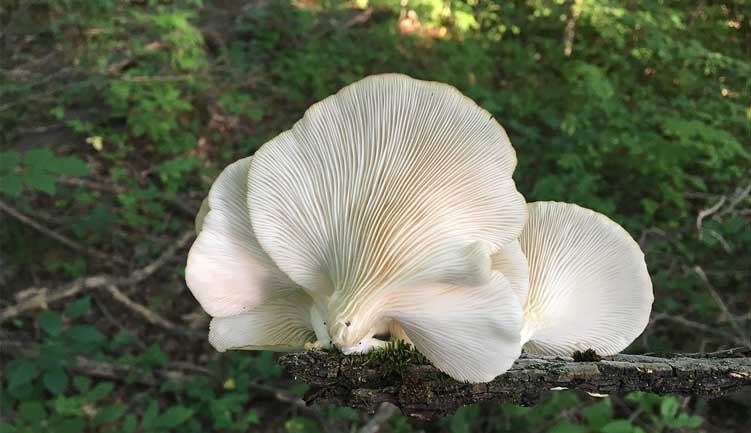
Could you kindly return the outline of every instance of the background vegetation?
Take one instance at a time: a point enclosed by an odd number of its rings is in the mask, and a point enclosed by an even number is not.
[[[184,259],[193,217],[214,176],[228,163],[247,155],[300,118],[307,106],[365,75],[392,71],[453,84],[488,110],[505,126],[521,159],[515,178],[529,201],[551,199],[574,202],[609,214],[628,229],[645,251],[657,295],[651,324],[631,351],[704,351],[749,344],[751,259],[751,26],[749,1],[588,0],[464,1],[440,0],[275,1],[195,0],[3,0],[0,4],[2,47],[0,78],[0,160],[2,359],[0,422],[1,432],[236,432],[343,433],[357,430],[369,417],[341,407],[303,408],[298,398],[306,387],[282,376],[271,353],[215,353],[206,341],[207,319],[183,283]],[[455,416],[425,425],[395,415],[383,428],[385,432],[595,432],[740,431],[751,424],[747,399],[707,401],[639,394],[601,399],[563,391],[532,408],[495,404],[462,408]],[[8,308],[26,301],[38,306],[17,314]]]

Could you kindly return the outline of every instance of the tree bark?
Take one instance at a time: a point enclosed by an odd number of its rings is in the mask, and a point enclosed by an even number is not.
[[[592,362],[578,362],[570,358],[521,356],[510,370],[488,383],[470,384],[455,381],[425,362],[412,358],[398,365],[398,370],[383,357],[369,356],[346,356],[340,353],[315,351],[286,354],[280,358],[281,365],[289,374],[311,386],[305,400],[309,403],[327,403],[367,410],[372,413],[382,402],[389,402],[399,407],[405,415],[421,419],[429,419],[453,413],[459,406],[492,400],[522,405],[531,405],[550,392],[562,389],[578,389],[597,395],[620,394],[632,391],[642,391],[664,394],[688,395],[712,398],[724,395],[745,386],[751,386],[751,348],[739,348],[726,351],[704,354],[619,355]]]

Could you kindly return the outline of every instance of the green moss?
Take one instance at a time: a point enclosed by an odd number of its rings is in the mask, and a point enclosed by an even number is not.
[[[363,356],[367,358],[367,363],[378,364],[384,370],[384,376],[396,375],[401,377],[409,365],[421,365],[429,363],[427,359],[415,349],[412,345],[401,340],[390,341],[386,347],[377,349]]]
[[[584,351],[575,351],[572,356],[575,362],[596,362],[602,360],[602,357],[596,353],[593,349],[588,349]]]

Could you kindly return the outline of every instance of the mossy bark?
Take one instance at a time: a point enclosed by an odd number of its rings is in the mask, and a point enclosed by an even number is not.
[[[452,413],[462,405],[494,400],[523,405],[532,405],[546,394],[562,388],[576,389],[599,394],[620,394],[633,391],[700,396],[710,398],[721,396],[745,386],[751,386],[751,349],[746,348],[705,354],[619,355],[592,362],[577,362],[570,358],[522,356],[509,371],[488,383],[480,384],[468,384],[455,381],[417,357],[412,358],[395,369],[388,356],[346,356],[340,353],[315,351],[286,354],[279,361],[289,374],[311,386],[305,400],[309,403],[327,403],[363,409],[372,412],[383,402],[394,403],[405,414],[416,418],[427,419]]]

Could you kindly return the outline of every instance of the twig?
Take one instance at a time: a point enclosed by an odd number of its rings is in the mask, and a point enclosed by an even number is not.
[[[705,218],[714,214],[723,206],[726,200],[726,196],[723,195],[714,205],[708,208],[702,209],[698,214],[696,220],[696,228],[699,234],[699,239],[702,239],[702,223]]]
[[[64,285],[59,289],[51,293],[47,288],[36,288],[34,287],[23,290],[24,293],[34,293],[27,297],[17,304],[7,307],[0,312],[0,323],[17,316],[28,311],[47,307],[47,305],[63,299],[72,297],[85,290],[100,287],[112,281],[112,277],[104,274],[77,279]]]
[[[643,230],[640,235],[638,243],[640,247],[644,250],[648,244],[648,242],[650,235],[655,235],[663,238],[667,238],[667,233],[663,230],[656,227],[650,227],[650,228]]]
[[[732,197],[727,207],[720,212],[719,211],[718,217],[721,217],[729,213],[733,212],[738,204],[745,199],[751,194],[751,181],[745,188],[739,188],[737,193]]]
[[[359,12],[351,18],[345,22],[342,26],[342,28],[348,28],[354,26],[363,24],[367,22],[372,17],[374,10],[373,8],[366,8]]]
[[[198,334],[190,330],[188,330],[168,320],[143,305],[136,302],[131,299],[124,293],[117,288],[113,283],[105,287],[105,288],[115,300],[119,302],[130,310],[144,318],[147,322],[161,327],[171,332],[185,336],[197,338],[202,337]]]
[[[133,282],[139,282],[153,274],[168,261],[191,240],[195,237],[195,233],[192,229],[185,232],[155,260],[146,266],[135,271],[130,275],[129,280],[136,280]],[[127,284],[133,284],[125,282]]]
[[[660,321],[668,321],[685,326],[686,327],[696,329],[708,334],[716,335],[716,336],[721,337],[736,344],[744,344],[742,339],[732,334],[722,331],[699,322],[693,321],[682,316],[678,315],[670,315],[662,313],[657,313],[650,321],[650,325],[651,325]]]
[[[570,57],[572,53],[574,40],[576,31],[576,23],[581,11],[581,0],[573,0],[571,7],[571,14],[566,24],[564,31],[564,57]]]
[[[128,379],[128,374],[133,373],[140,373],[132,375],[132,382],[144,385],[154,385],[158,384],[154,376],[162,378],[166,378],[174,380],[183,381],[190,377],[181,371],[189,371],[194,373],[205,374],[202,368],[198,366],[193,366],[190,368],[185,368],[185,363],[171,363],[167,364],[166,368],[153,370],[154,377],[150,374],[143,374],[144,372],[136,366],[122,365],[98,360],[94,360],[81,356],[77,356],[74,363],[68,367],[74,371],[88,376],[123,381]],[[3,339],[0,344],[4,348],[11,348],[16,353],[31,355],[39,355],[38,346],[31,345],[23,341]]]
[[[399,411],[399,408],[393,404],[388,402],[384,402],[379,406],[374,415],[359,431],[359,433],[379,433],[386,422]]]
[[[184,75],[169,75],[139,76],[134,76],[126,77],[128,76],[114,78],[114,79],[129,82],[143,83],[144,82],[157,82],[180,81],[190,80],[198,76],[186,74]]]
[[[739,324],[722,299],[715,289],[709,281],[703,269],[699,265],[695,265],[693,270],[703,282],[712,297],[726,316],[731,325],[736,332],[738,336],[746,346],[751,347],[751,341],[743,329]]]
[[[118,185],[108,184],[96,182],[86,179],[74,177],[60,177],[56,179],[57,183],[73,186],[77,186],[84,187],[96,190],[114,193],[122,193],[127,192],[127,189],[123,187]]]
[[[0,199],[0,209],[9,215],[22,223],[27,225],[47,236],[69,247],[70,248],[83,254],[104,261],[113,261],[123,265],[128,264],[125,260],[117,256],[105,253],[92,248],[88,248],[62,234],[57,232],[38,223],[31,218],[25,215]]]
[[[97,307],[101,310],[104,315],[105,319],[113,325],[122,331],[125,331],[129,334],[133,336],[133,340],[136,345],[143,350],[146,349],[146,345],[137,335],[133,334],[119,321],[114,317],[104,303],[95,297],[94,300]]]
[[[139,283],[150,276],[163,266],[194,237],[194,232],[191,230],[184,233],[154,261],[147,265],[134,271],[129,275],[124,277],[102,274],[77,279],[52,292],[45,288],[33,288],[24,290],[24,292],[30,292],[35,294],[15,305],[7,307],[0,312],[0,323],[29,311],[41,308],[46,308],[48,304],[72,297],[86,290],[104,287],[111,285],[129,285]]]

